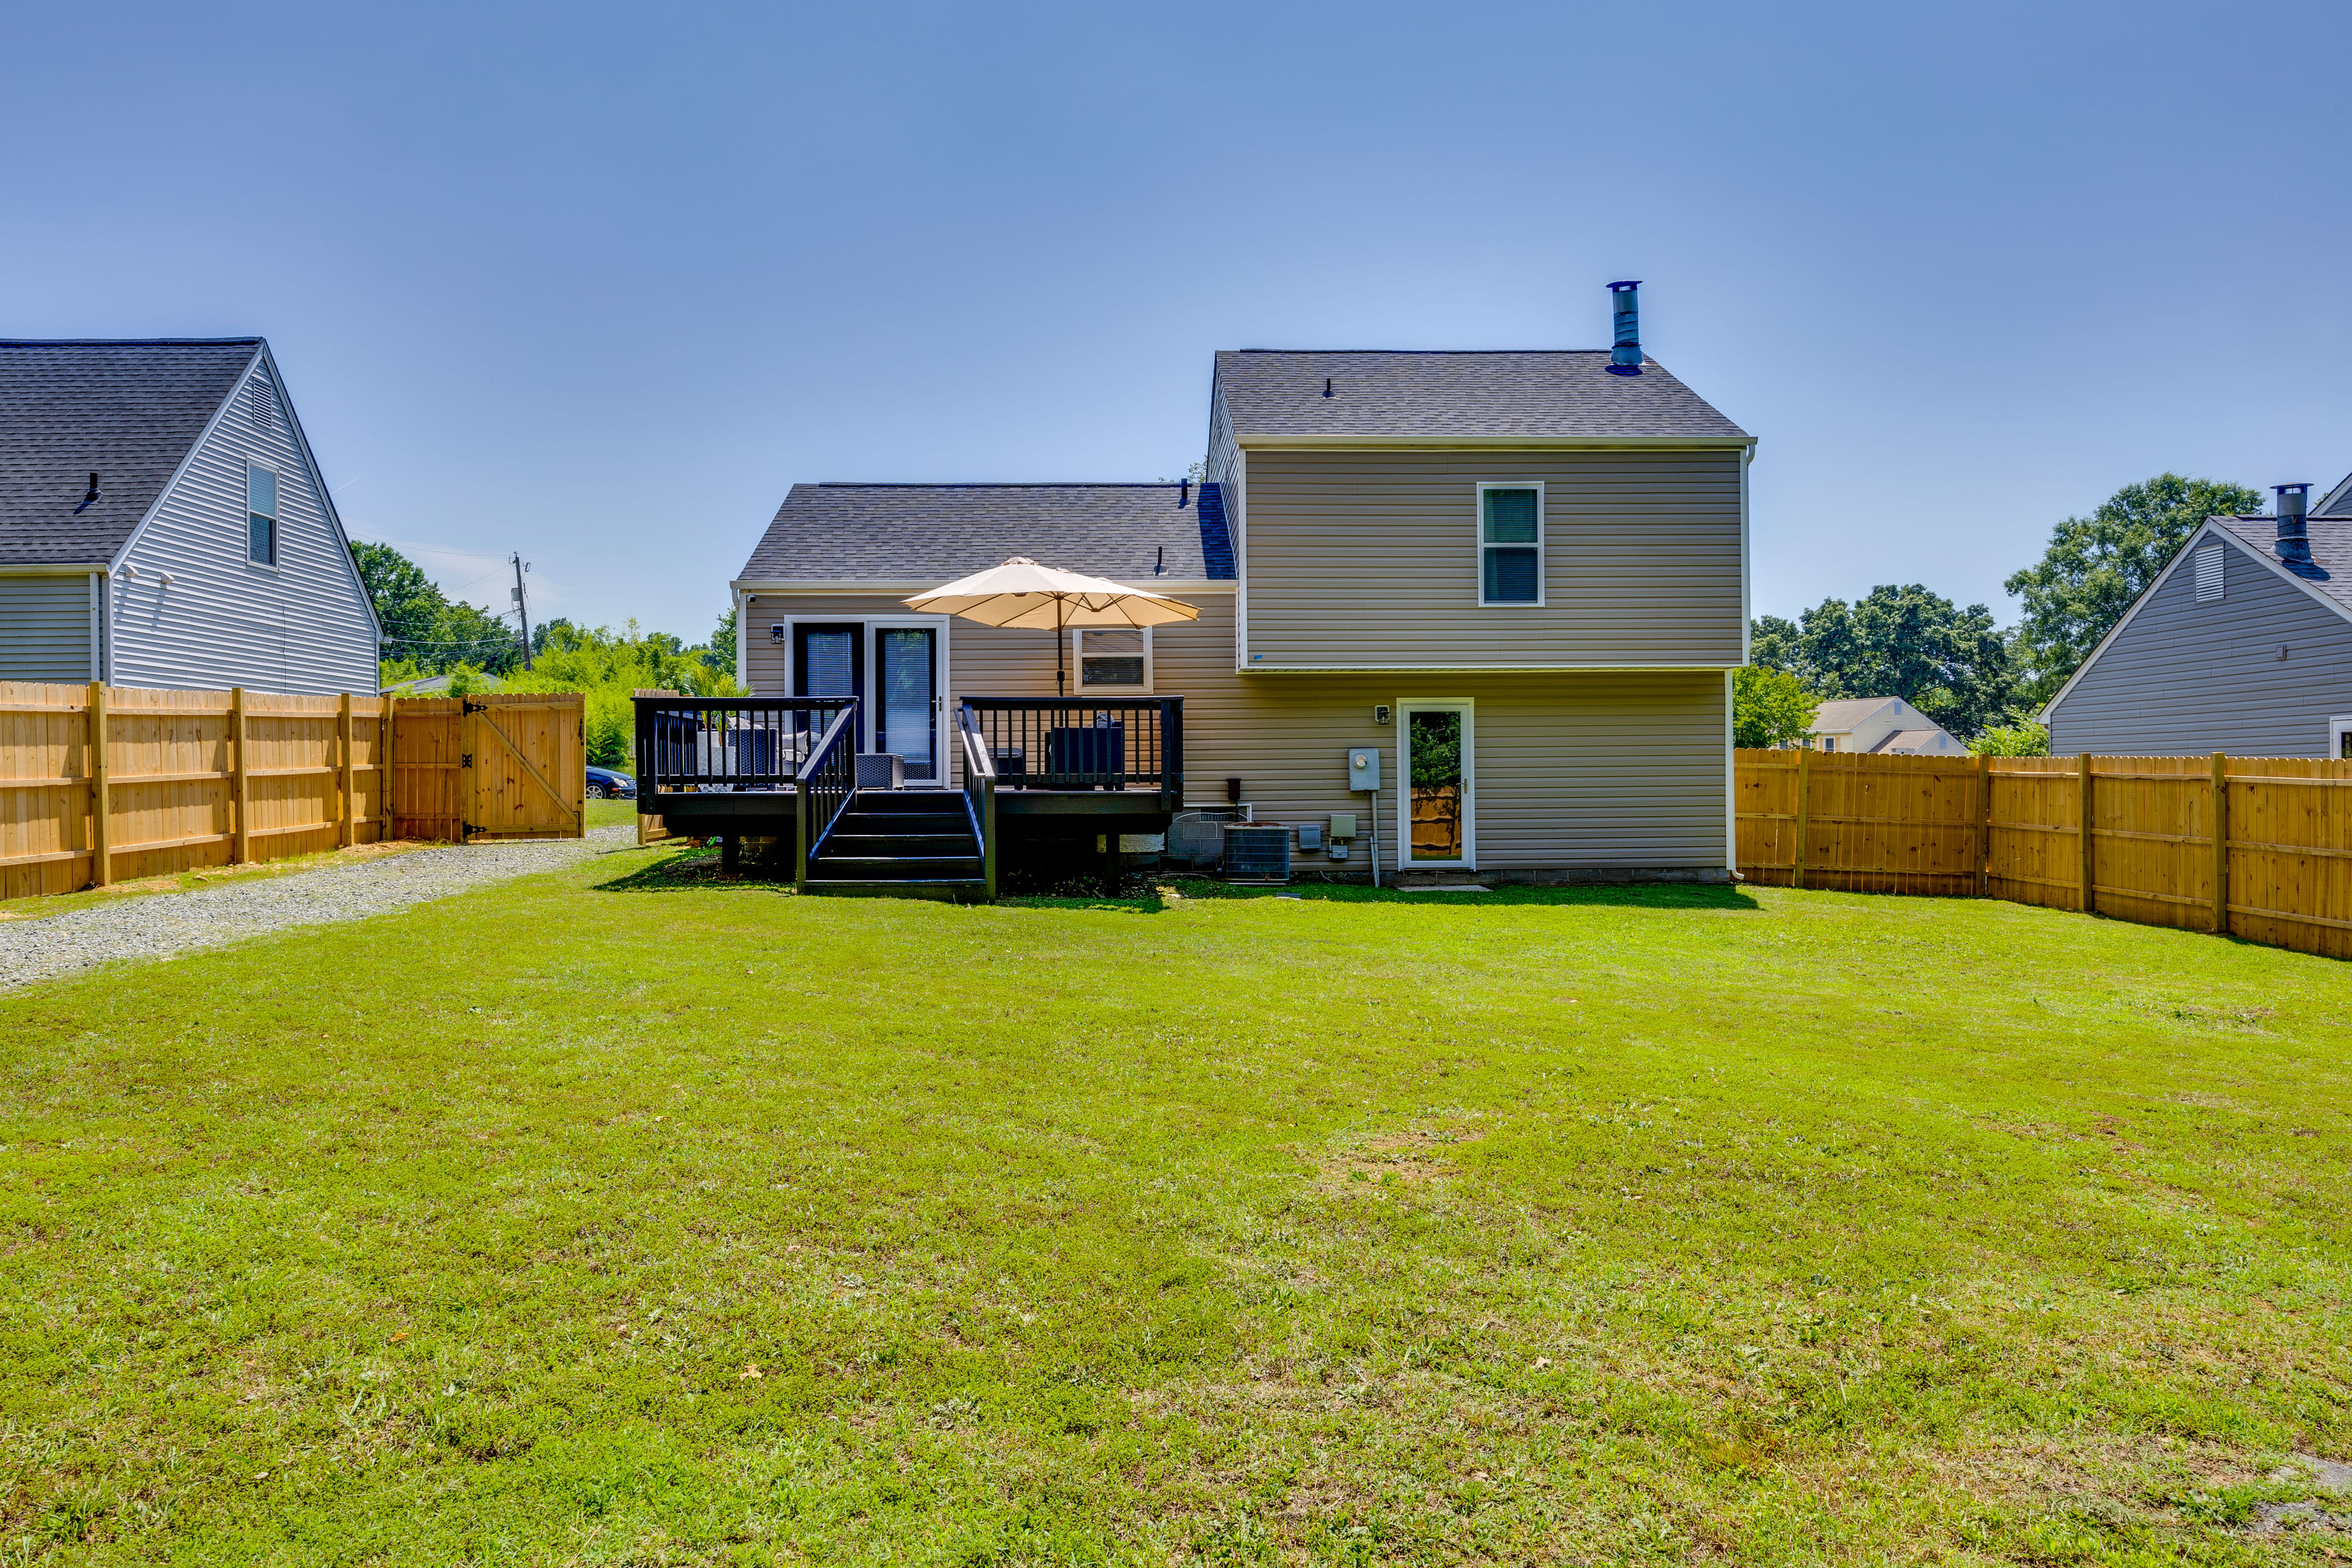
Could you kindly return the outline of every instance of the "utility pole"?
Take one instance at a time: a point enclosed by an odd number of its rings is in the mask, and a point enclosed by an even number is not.
[[[523,582],[525,565],[517,551],[512,559],[515,569],[514,600],[520,625],[523,659],[527,672],[532,669],[532,643]]]

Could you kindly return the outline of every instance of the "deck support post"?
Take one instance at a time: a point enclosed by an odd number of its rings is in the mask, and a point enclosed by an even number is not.
[[[2093,778],[2093,754],[2086,752],[2078,754],[2078,822],[2080,908],[2086,915],[2095,911],[2095,795]]]
[[[2227,936],[2230,930],[2228,891],[2229,869],[2229,847],[2227,754],[2218,751],[2210,754],[2210,819],[2211,840],[2211,930],[2214,934]]]
[[[996,782],[992,777],[983,780],[982,794],[982,822],[983,833],[983,873],[985,896],[992,903],[998,896],[999,842],[996,805]]]
[[[795,865],[794,888],[796,893],[804,893],[807,881],[810,858],[809,847],[807,798],[804,783],[796,778],[794,786]]]
[[[733,832],[720,835],[721,855],[720,863],[722,874],[735,875],[740,870],[740,849],[741,836]]]
[[[105,686],[100,680],[89,682],[88,710],[88,770],[90,792],[92,886],[103,888],[112,884],[110,834],[110,791],[109,776],[109,729]]]

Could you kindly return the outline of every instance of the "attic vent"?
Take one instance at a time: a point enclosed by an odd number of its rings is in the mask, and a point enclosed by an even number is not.
[[[2195,560],[2196,600],[2200,603],[2221,600],[2224,595],[2224,574],[2223,547],[2215,542],[2202,547],[2197,551]]]
[[[257,377],[248,384],[248,400],[250,418],[256,428],[270,429],[274,422],[274,401],[265,382]]]

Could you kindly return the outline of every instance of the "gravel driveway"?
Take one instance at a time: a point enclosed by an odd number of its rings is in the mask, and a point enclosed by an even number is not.
[[[201,890],[139,897],[36,920],[0,922],[0,990],[66,974],[112,960],[161,958],[292,927],[363,918],[456,894],[489,882],[553,869],[635,844],[635,827],[623,826],[590,830],[582,840],[548,840],[439,847]]]

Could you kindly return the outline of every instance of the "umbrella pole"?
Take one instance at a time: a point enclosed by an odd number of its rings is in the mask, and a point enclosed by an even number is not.
[[[1057,595],[1055,599],[1056,610],[1056,623],[1055,635],[1056,647],[1056,699],[1066,697],[1065,633],[1064,620],[1066,600]]]

